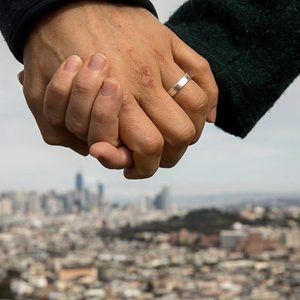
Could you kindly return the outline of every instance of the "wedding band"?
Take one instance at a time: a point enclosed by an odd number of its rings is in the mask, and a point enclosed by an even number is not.
[[[170,90],[168,92],[171,97],[174,97],[180,90],[184,88],[191,79],[191,77],[186,73]]]

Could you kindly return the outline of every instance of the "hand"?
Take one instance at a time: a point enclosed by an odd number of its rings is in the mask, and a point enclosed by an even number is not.
[[[79,137],[88,142],[90,149],[90,153],[97,158],[102,165],[111,169],[122,169],[132,167],[133,163],[130,151],[122,145],[119,139],[119,115],[122,104],[123,96],[122,89],[117,80],[107,77],[108,73],[107,62],[106,58],[99,53],[92,56],[84,63],[78,56],[74,55],[66,60],[55,73],[47,87],[44,102],[44,112],[50,122],[58,127],[63,127],[72,119],[74,114],[78,116],[76,120],[78,126],[85,127],[87,134],[83,137]],[[73,87],[77,82],[83,80],[89,86],[94,87],[83,98],[77,94]]]
[[[200,136],[208,113],[208,121],[214,121],[213,111],[217,104],[217,88],[207,62],[181,41],[149,13],[143,9],[104,3],[79,2],[70,6],[67,6],[44,19],[31,34],[24,52],[25,73],[24,86],[24,94],[40,128],[45,141],[50,144],[63,145],[85,154],[87,150],[86,144],[79,139],[86,134],[87,129],[76,125],[76,117],[67,125],[67,129],[55,126],[45,117],[43,100],[46,88],[53,74],[63,60],[72,54],[77,54],[85,60],[93,53],[100,51],[106,55],[111,63],[111,76],[117,78],[124,88],[124,96],[120,116],[120,138],[133,153],[134,167],[125,171],[126,178],[142,178],[152,176],[159,166],[172,167],[177,163],[190,143],[196,142]],[[166,92],[186,71],[194,78],[173,100]],[[85,95],[92,88],[79,81],[74,88],[78,94]]]

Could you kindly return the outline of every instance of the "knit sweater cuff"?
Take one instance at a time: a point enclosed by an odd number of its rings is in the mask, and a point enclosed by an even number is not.
[[[26,40],[31,30],[42,16],[57,8],[69,3],[74,3],[74,1],[68,0],[11,0],[1,0],[0,7],[0,28],[5,39],[12,53],[18,61],[23,62],[23,51]],[[144,7],[157,17],[156,11],[151,1],[147,0],[109,0],[112,2],[123,4],[134,5]]]
[[[287,2],[283,0],[250,1],[241,3],[241,1],[193,0],[184,4],[171,18],[167,24],[174,32],[201,55],[205,57],[210,63],[220,91],[217,120],[216,125],[227,132],[240,137],[245,137],[266,112],[271,108],[284,91],[300,73],[300,37],[299,33],[300,25],[300,2],[296,0],[291,0]]]

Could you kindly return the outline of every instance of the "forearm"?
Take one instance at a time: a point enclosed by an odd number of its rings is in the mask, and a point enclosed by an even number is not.
[[[167,25],[187,43],[210,62],[220,90],[217,125],[226,131],[244,138],[261,117],[268,111],[283,92],[300,73],[300,2],[296,0],[287,1],[283,0],[277,1],[248,1],[243,4],[239,1],[207,0],[193,0],[186,3],[172,16]]]
[[[50,12],[66,4],[74,3],[76,1],[64,0],[0,0],[0,28],[2,33],[12,52],[17,59],[22,62],[23,60],[23,53],[24,45],[30,32],[36,25],[40,19]],[[156,15],[155,9],[149,0],[112,0],[108,2],[113,2],[123,4],[138,5],[144,7]]]

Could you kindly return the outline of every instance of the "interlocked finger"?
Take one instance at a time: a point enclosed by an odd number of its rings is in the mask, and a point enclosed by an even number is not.
[[[193,79],[189,80],[189,81],[185,79],[187,73],[174,63],[169,63],[167,68],[162,68],[161,72],[163,85],[167,91],[172,91],[172,87],[178,83],[182,82],[185,83],[177,93],[172,97],[173,101],[177,103],[188,116],[192,122],[195,128],[195,133],[194,137],[190,140],[190,144],[195,143],[200,137],[202,132],[205,125],[206,118],[208,106],[208,97],[206,93]]]

